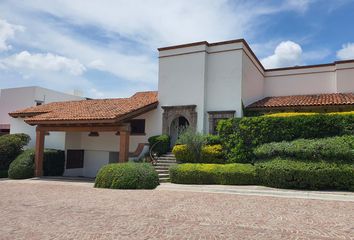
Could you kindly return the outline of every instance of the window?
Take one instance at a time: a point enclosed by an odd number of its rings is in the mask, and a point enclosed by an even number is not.
[[[67,156],[66,169],[81,168],[83,168],[84,162],[84,150],[67,150]]]
[[[212,134],[217,134],[217,130],[216,129],[219,121],[222,120],[232,118],[234,117],[235,111],[210,111],[208,112],[209,116],[209,133]]]
[[[131,127],[131,134],[145,134],[145,119],[134,119],[130,121]]]

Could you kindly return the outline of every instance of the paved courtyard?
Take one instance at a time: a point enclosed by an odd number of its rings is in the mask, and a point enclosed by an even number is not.
[[[130,239],[280,239],[354,239],[354,202],[261,196],[183,191],[176,191],[167,189],[150,191],[94,189],[91,183],[77,182],[66,182],[35,180],[16,181],[0,180],[0,239]]]

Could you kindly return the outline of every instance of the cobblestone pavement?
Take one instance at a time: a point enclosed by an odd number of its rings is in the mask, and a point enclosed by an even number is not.
[[[1,180],[0,185],[0,239],[130,239],[235,239],[354,239],[354,202],[269,197],[175,191],[150,191],[94,189],[91,183],[61,182],[34,180],[19,181]]]

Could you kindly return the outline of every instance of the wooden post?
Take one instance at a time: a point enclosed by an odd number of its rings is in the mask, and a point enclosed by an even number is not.
[[[43,161],[44,147],[45,135],[45,131],[41,130],[37,127],[36,130],[36,137],[35,156],[35,176],[38,177],[42,176],[43,174]]]
[[[127,162],[129,159],[129,145],[130,131],[129,131],[123,130],[125,131],[120,131],[120,141],[119,158],[119,162]]]

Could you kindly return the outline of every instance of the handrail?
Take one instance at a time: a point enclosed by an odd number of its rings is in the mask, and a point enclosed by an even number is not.
[[[158,141],[154,143],[150,148],[149,152],[152,165],[156,165],[157,161],[157,154],[152,152],[154,151],[153,150],[155,146],[159,143],[161,142],[159,141]]]

